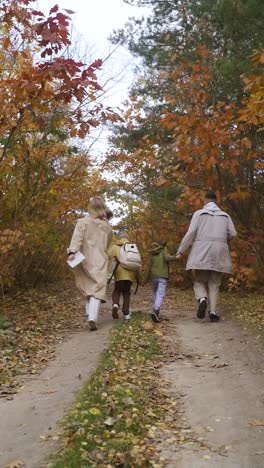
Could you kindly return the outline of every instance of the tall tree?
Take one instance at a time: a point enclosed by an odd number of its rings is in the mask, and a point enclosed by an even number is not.
[[[23,285],[45,279],[58,271],[68,234],[68,227],[76,213],[86,209],[88,197],[97,191],[103,184],[98,173],[92,168],[89,156],[77,141],[84,138],[92,127],[98,126],[100,122],[115,118],[114,114],[97,103],[97,92],[101,89],[96,77],[96,72],[101,66],[100,60],[88,65],[75,61],[74,57],[69,57],[64,53],[70,44],[70,10],[61,12],[57,6],[53,7],[47,17],[41,12],[33,9],[35,1],[25,0],[4,0],[0,6],[1,29],[0,34],[0,94],[1,98],[0,121],[0,207],[1,215],[0,226],[1,276],[0,280],[3,289],[15,283]]]

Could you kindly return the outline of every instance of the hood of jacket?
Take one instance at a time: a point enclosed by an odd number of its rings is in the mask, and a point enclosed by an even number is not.
[[[216,204],[217,203],[211,202],[210,202],[206,204],[203,209],[206,210],[214,212],[218,211],[222,211],[221,210]]]
[[[158,255],[163,249],[164,251],[164,247],[158,243],[157,242],[153,242],[151,248],[151,250],[150,250],[153,255]]]
[[[115,243],[115,245],[121,246],[127,243],[129,243],[129,240],[126,238],[120,238],[122,239],[118,239]]]

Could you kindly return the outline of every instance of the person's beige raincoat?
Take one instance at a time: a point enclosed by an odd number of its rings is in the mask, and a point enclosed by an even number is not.
[[[85,296],[92,296],[103,301],[105,300],[107,280],[108,258],[107,251],[112,239],[112,229],[110,223],[104,219],[95,218],[91,216],[87,216],[77,221],[76,225],[68,251],[75,253],[79,251],[83,253],[85,259],[81,264],[74,268],[74,270],[76,285],[80,292]]]
[[[204,208],[195,212],[192,218],[189,228],[178,249],[178,253],[183,254],[192,244],[192,248],[189,255],[186,267],[187,270],[211,270],[224,273],[232,273],[232,265],[229,250],[228,241],[235,237],[237,233],[231,218],[227,213],[219,209],[215,203],[208,203]]]

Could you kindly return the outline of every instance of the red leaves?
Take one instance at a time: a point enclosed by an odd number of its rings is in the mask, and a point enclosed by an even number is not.
[[[59,8],[58,4],[57,6],[56,4],[55,6],[51,8],[49,14],[52,15],[54,13],[58,12]]]

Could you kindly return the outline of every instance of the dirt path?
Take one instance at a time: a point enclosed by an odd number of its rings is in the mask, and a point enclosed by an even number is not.
[[[184,300],[177,301],[178,292],[170,290],[164,308],[170,320],[162,325],[165,344],[172,352],[163,368],[163,377],[170,382],[170,391],[179,404],[182,415],[182,433],[187,435],[181,445],[173,443],[173,438],[169,441],[163,440],[163,455],[168,461],[168,468],[264,468],[264,380],[263,349],[255,337],[227,316],[219,324],[212,324],[207,321],[197,321],[192,307],[180,305],[188,302]],[[0,468],[15,460],[22,460],[27,468],[40,468],[47,465],[48,455],[56,451],[59,428],[57,424],[62,418],[74,399],[75,392],[81,387],[96,365],[98,357],[107,344],[109,332],[112,323],[111,314],[103,310],[100,318],[101,326],[96,334],[83,329],[67,338],[57,349],[57,356],[41,374],[29,379],[13,401],[0,400]],[[151,293],[148,288],[133,298],[133,306],[142,310],[149,310]],[[190,433],[192,441],[188,443]]]
[[[72,403],[75,393],[84,383],[96,365],[98,357],[106,345],[112,321],[110,314],[103,311],[100,317],[100,328],[96,333],[92,333],[88,330],[77,332],[66,339],[57,349],[57,356],[42,373],[27,381],[19,394],[15,396],[13,401],[0,400],[0,467],[3,468],[13,460],[20,460],[24,462],[26,468],[40,468],[49,455],[55,451],[57,446],[57,433],[59,429],[56,423],[62,420],[65,411]]]
[[[172,310],[168,315],[170,320],[167,330],[166,342],[168,346],[178,350],[176,356],[163,368],[163,376],[171,382],[170,392],[179,399],[185,416],[186,438],[181,447],[166,443],[163,454],[169,461],[168,468],[264,468],[264,380],[263,349],[253,335],[226,317],[219,323],[215,324],[205,320],[196,321],[194,312],[186,309],[176,313]],[[196,442],[187,443],[189,432],[195,432]]]

